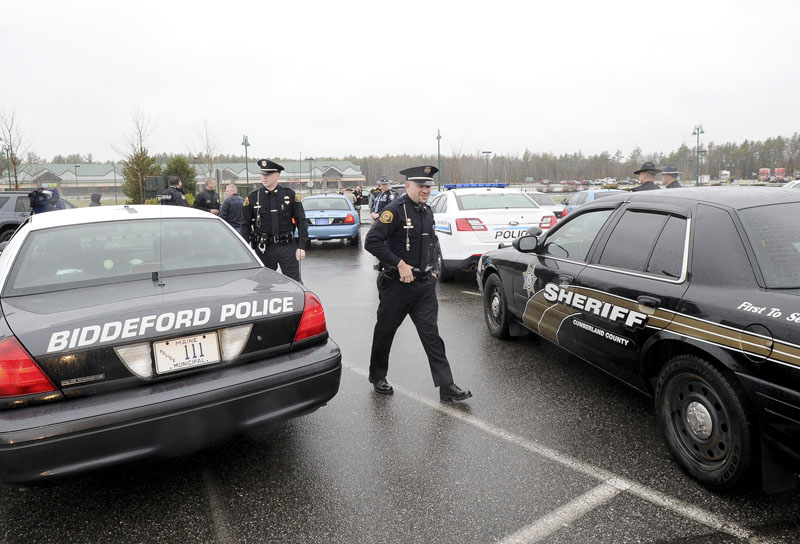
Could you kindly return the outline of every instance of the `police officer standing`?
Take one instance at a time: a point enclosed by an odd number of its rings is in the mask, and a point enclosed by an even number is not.
[[[662,182],[665,186],[666,189],[680,188],[682,187],[678,180],[678,175],[681,173],[677,171],[677,167],[673,164],[667,164],[662,171]]]
[[[283,274],[301,283],[300,267],[299,262],[305,258],[305,249],[308,244],[308,228],[304,210],[299,197],[292,189],[277,185],[284,167],[268,159],[262,159],[257,162],[261,171],[262,187],[249,193],[243,204],[243,218],[241,233],[244,239],[250,242],[266,267],[276,270],[279,264]],[[296,244],[294,238],[295,225],[300,236]]]
[[[166,205],[184,206],[188,207],[185,195],[182,189],[182,180],[177,176],[171,176],[169,179],[169,183],[170,187],[161,195],[161,204]]]
[[[385,207],[396,198],[396,194],[391,189],[391,183],[387,176],[381,176],[379,183],[379,187],[380,193],[375,198],[372,209],[371,214],[373,221],[376,221]]]
[[[661,189],[655,183],[655,175],[662,171],[657,168],[653,162],[648,161],[643,163],[640,169],[634,172],[634,174],[639,176],[640,185],[630,190],[634,192],[649,190],[656,190]]]
[[[419,166],[400,171],[406,178],[406,194],[396,199],[385,207],[365,238],[365,249],[380,259],[383,269],[378,277],[379,304],[371,351],[369,379],[377,393],[391,395],[394,391],[386,379],[391,346],[396,332],[407,315],[411,316],[426,353],[435,386],[439,388],[440,400],[462,401],[471,397],[471,392],[463,390],[454,384],[451,369],[446,356],[444,343],[438,332],[438,303],[435,290],[438,274],[436,253],[438,249],[432,212],[426,203],[429,198],[434,174],[439,170],[432,166]]]
[[[220,200],[215,190],[216,188],[216,180],[212,179],[206,180],[205,189],[196,195],[193,207],[213,214],[218,215],[220,211]]]

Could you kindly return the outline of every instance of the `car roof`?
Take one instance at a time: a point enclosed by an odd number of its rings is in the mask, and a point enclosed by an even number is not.
[[[597,202],[607,203],[622,199],[640,202],[671,200],[675,202],[699,202],[723,205],[735,209],[744,209],[764,205],[792,202],[800,202],[800,192],[789,189],[775,188],[755,186],[751,187],[697,187],[663,190],[657,190],[634,192],[623,191],[624,194],[609,196]]]
[[[303,198],[303,200],[311,198],[329,198],[333,197],[338,198],[343,198],[347,200],[349,200],[346,196],[338,193],[322,193],[324,194],[319,194],[309,195]]]
[[[32,215],[28,223],[30,229],[37,230],[70,225],[114,221],[122,221],[161,218],[199,218],[218,219],[215,215],[196,209],[180,206],[144,205],[114,205],[61,210]]]
[[[444,194],[451,193],[458,195],[490,193],[504,193],[525,194],[521,189],[491,187],[472,187],[470,188],[457,188],[449,189],[443,192]]]

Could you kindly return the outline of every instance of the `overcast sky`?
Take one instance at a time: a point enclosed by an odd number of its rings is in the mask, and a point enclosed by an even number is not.
[[[546,1],[320,1],[73,1],[4,0],[0,20],[0,109],[15,112],[29,148],[48,160],[57,154],[92,153],[96,160],[118,159],[133,125],[131,113],[137,107],[156,126],[149,141],[150,153],[187,153],[201,148],[203,126],[207,126],[222,153],[243,153],[242,134],[249,135],[251,157],[291,157],[436,153],[436,131],[440,129],[442,155],[490,150],[499,154],[521,155],[526,148],[536,152],[628,153],[637,145],[646,152],[667,151],[694,142],[693,125],[703,123],[706,140],[719,143],[792,134],[800,129],[800,40],[797,29],[800,1]]]

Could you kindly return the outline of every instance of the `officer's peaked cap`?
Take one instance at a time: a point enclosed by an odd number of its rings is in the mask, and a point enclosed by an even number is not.
[[[661,172],[661,168],[659,170],[653,162],[648,161],[643,163],[640,169],[634,172],[635,176],[642,172],[651,171],[649,172],[657,173]]]
[[[256,162],[260,169],[261,173],[267,174],[275,172],[280,172],[284,170],[284,167],[281,165],[268,159],[261,159]]]
[[[377,184],[380,185],[390,184],[391,182],[387,176],[382,176]]]
[[[406,176],[407,181],[413,181],[421,185],[429,186],[433,186],[433,176],[438,172],[438,168],[426,165],[424,166],[419,166],[406,169],[399,172],[402,175]]]
[[[677,166],[673,164],[666,164],[662,170],[662,174],[666,174],[674,176],[676,176],[681,173],[677,170]]]

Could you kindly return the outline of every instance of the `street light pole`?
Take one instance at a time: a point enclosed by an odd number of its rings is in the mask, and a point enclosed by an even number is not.
[[[704,132],[702,124],[694,125],[694,129],[692,135],[697,135],[696,158],[697,156],[696,163],[696,186],[699,186],[700,164],[700,135],[705,133]]]
[[[441,191],[441,171],[440,148],[440,143],[441,137],[440,132],[437,128],[437,165],[438,171],[437,175],[438,181],[438,190]]]
[[[310,157],[308,157],[309,167],[309,174],[310,184],[309,186],[310,190],[310,194],[313,194],[313,189],[314,183],[313,179],[312,160],[314,160]]]
[[[249,141],[247,135],[243,135],[243,139],[241,145],[243,145],[245,150],[245,156],[246,160],[245,164],[246,170],[246,178],[248,187],[248,191],[250,191],[249,180],[249,174],[248,153]]]
[[[114,175],[114,179],[115,199],[115,206],[118,202],[117,201],[117,187],[116,168],[116,161],[113,161],[112,166],[113,164]]]
[[[12,188],[11,179],[11,166],[10,159],[9,150],[8,146],[4,145],[3,147],[3,151],[5,152],[7,163],[7,172],[8,176],[9,190],[13,189]]]
[[[77,168],[79,168],[81,166],[76,164],[77,165],[74,165],[75,178],[76,186],[76,200],[78,196],[78,183]]]
[[[482,151],[483,154],[485,154],[486,160],[486,183],[489,183],[489,155],[493,152],[491,151]]]

